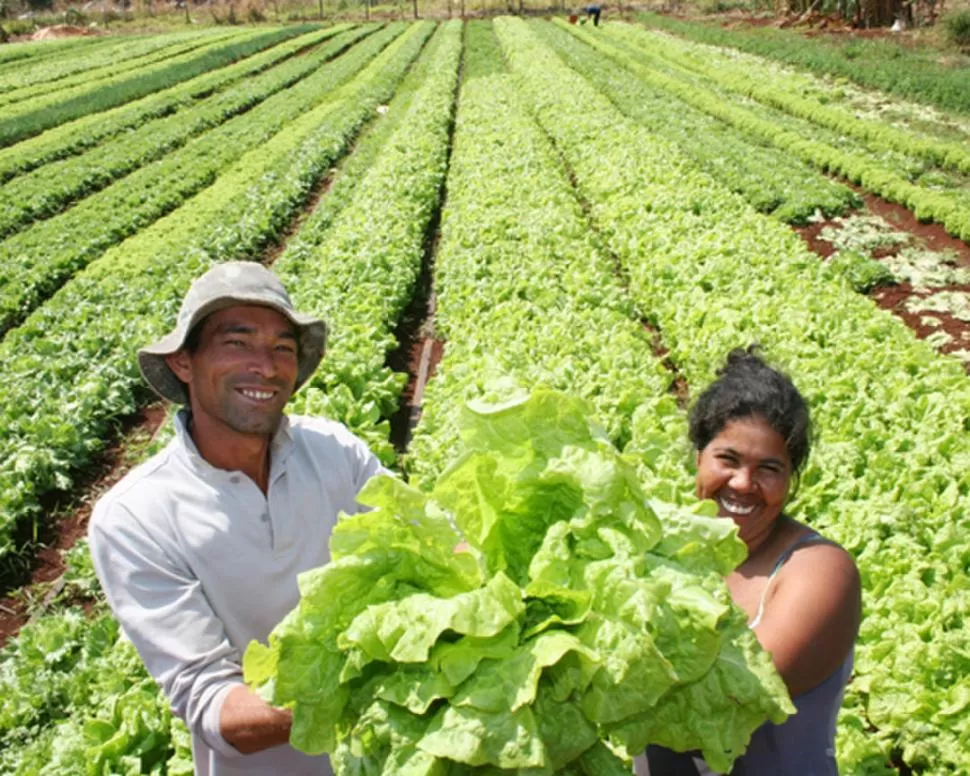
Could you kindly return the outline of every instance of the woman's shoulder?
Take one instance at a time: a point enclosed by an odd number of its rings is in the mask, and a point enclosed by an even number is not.
[[[858,579],[858,572],[854,558],[850,553],[834,540],[821,534],[803,523],[791,519],[793,527],[791,535],[781,552],[775,565],[782,571],[787,567],[789,572],[797,571],[799,576],[803,576],[802,572],[811,571],[810,577],[823,576],[828,572],[843,574]]]

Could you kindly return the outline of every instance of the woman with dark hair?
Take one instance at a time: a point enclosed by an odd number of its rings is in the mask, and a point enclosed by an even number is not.
[[[690,414],[689,435],[697,453],[697,496],[716,501],[719,515],[734,520],[748,549],[748,557],[726,580],[734,601],[748,614],[749,623],[764,648],[770,652],[799,712],[780,725],[766,724],[754,732],[746,753],[737,760],[731,776],[826,776],[838,774],[834,753],[835,722],[852,668],[853,645],[858,631],[861,607],[860,580],[853,559],[846,551],[783,512],[808,456],[812,431],[806,402],[788,377],[767,365],[752,348],[732,351],[714,383],[699,397]],[[637,771],[652,776],[702,776],[713,773],[699,756],[648,748],[649,772],[638,757]]]

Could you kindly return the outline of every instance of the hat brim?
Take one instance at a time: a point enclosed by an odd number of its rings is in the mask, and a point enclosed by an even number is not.
[[[190,332],[208,316],[220,310],[238,306],[258,306],[273,309],[288,319],[298,331],[298,373],[294,391],[299,389],[315,371],[323,357],[326,349],[328,330],[325,322],[312,316],[298,313],[264,299],[237,295],[217,298],[198,308],[193,315],[160,340],[143,348],[138,351],[138,363],[141,374],[153,391],[163,398],[177,404],[188,404],[189,399],[185,384],[174,373],[167,364],[166,357],[182,349]]]

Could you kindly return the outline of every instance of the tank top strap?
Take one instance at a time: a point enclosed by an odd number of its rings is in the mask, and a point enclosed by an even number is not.
[[[827,539],[814,531],[793,541],[780,555],[776,561],[766,583],[761,595],[757,612],[755,616],[749,623],[749,627],[753,629],[758,626],[763,615],[767,594],[774,579],[779,571],[795,551],[802,546],[819,543],[830,543]]]

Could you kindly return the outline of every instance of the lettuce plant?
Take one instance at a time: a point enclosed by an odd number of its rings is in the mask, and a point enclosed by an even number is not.
[[[681,750],[700,749],[713,768],[727,772],[755,729],[767,720],[779,723],[794,711],[782,682],[729,595],[722,578],[746,556],[733,523],[649,500],[637,480],[635,467],[614,449],[581,400],[548,389],[494,403],[469,402],[460,424],[464,451],[426,495],[391,477],[374,478],[359,497],[372,510],[341,519],[331,539],[332,563],[300,575],[301,602],[271,634],[268,645],[251,642],[244,659],[245,679],[270,702],[293,708],[292,744],[307,753],[329,752],[337,774],[451,774],[508,772],[586,774],[630,773],[629,758],[654,741]]]

